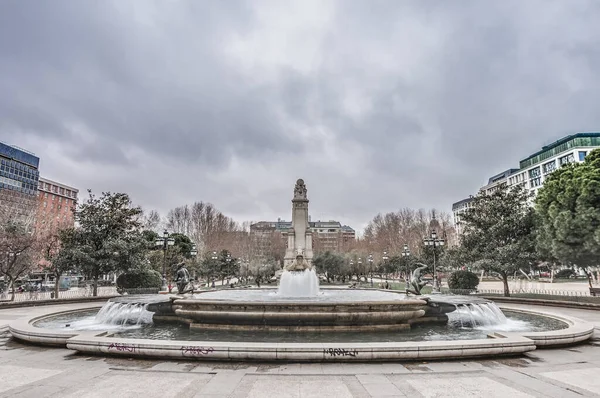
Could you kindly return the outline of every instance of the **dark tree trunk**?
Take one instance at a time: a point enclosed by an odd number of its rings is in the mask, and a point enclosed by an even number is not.
[[[56,281],[55,279],[54,292],[54,299],[58,299],[59,297],[59,287],[60,275],[56,274],[55,273]]]
[[[98,274],[95,274],[93,277],[93,296],[96,297],[97,297],[98,293],[98,278],[99,278]]]
[[[504,273],[505,274],[501,274],[504,288],[504,296],[506,297],[510,297],[510,294],[508,282],[508,275]]]
[[[14,280],[11,278],[9,278],[9,282],[8,287],[9,291],[12,288],[11,298],[10,301],[14,301],[15,299],[15,295],[16,287],[14,284]]]

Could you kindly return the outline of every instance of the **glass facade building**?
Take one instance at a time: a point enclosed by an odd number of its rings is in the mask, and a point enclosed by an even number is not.
[[[33,196],[37,195],[39,175],[39,158],[31,153],[16,147],[0,143],[0,190],[6,189]]]
[[[549,145],[542,148],[542,150],[533,154],[520,162],[520,169],[524,169],[530,166],[569,150],[569,149],[583,147],[596,147],[600,146],[600,133],[580,133],[568,136]],[[580,160],[581,162],[586,155],[580,156]]]

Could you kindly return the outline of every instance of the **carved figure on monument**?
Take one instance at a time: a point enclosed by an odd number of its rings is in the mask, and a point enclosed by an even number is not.
[[[298,250],[297,252],[296,259],[292,264],[288,265],[285,269],[288,271],[303,271],[307,269],[311,270],[311,266],[304,258],[302,251]]]
[[[193,285],[190,284],[190,277],[189,272],[185,266],[185,262],[181,262],[183,263],[178,264],[178,267],[176,275],[176,285],[178,289],[178,294],[182,294],[190,292],[193,293]]]
[[[304,182],[303,179],[298,179],[295,186],[294,193],[294,199],[307,199],[307,190]]]
[[[407,288],[407,292],[412,293],[416,295],[421,295],[421,289],[429,282],[421,280],[422,276],[421,273],[429,267],[427,265],[420,263],[416,264],[421,266],[414,270],[410,282],[410,286],[412,290]]]

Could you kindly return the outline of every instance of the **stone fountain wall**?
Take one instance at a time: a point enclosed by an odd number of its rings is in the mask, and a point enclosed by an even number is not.
[[[173,310],[178,318],[189,324],[191,328],[206,329],[251,330],[306,331],[346,331],[400,330],[410,328],[411,320],[424,316],[427,309],[426,301],[417,299],[383,302],[339,303],[291,302],[285,303],[247,302],[233,302],[182,299],[173,301]]]

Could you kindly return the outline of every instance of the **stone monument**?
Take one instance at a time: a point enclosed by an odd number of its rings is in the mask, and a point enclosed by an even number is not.
[[[287,240],[287,247],[284,259],[284,269],[302,270],[311,268],[313,255],[312,242],[312,235],[309,224],[308,215],[308,205],[307,190],[304,181],[298,178],[294,190],[294,196],[292,200],[292,227],[286,232]]]

